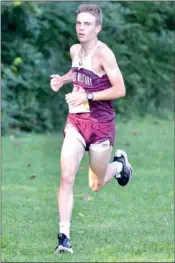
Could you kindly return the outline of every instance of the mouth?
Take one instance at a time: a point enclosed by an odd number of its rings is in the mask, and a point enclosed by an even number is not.
[[[80,33],[78,34],[80,38],[84,37],[86,35],[82,33]]]

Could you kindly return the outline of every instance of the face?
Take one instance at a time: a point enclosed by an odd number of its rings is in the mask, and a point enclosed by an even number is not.
[[[96,18],[92,15],[88,13],[84,12],[81,13],[77,15],[76,26],[76,30],[79,41],[83,43],[84,42],[88,42],[93,39],[96,38],[97,34],[100,32],[101,28],[101,26],[100,25],[96,25]]]

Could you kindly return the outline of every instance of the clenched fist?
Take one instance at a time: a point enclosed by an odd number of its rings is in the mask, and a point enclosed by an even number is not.
[[[59,75],[56,74],[54,75],[49,76],[52,78],[50,82],[50,85],[53,91],[57,92],[63,85],[64,83],[63,77]]]

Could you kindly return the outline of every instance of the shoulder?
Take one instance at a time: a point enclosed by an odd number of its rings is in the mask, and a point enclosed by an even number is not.
[[[105,44],[102,42],[101,43],[97,51],[97,55],[100,59],[101,60],[108,60],[112,59],[116,60],[114,52]]]
[[[75,44],[71,46],[70,49],[70,53],[72,60],[74,56],[74,55],[79,48],[80,48],[80,44]]]

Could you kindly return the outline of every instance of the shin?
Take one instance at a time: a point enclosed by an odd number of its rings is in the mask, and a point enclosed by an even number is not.
[[[89,178],[89,187],[90,187],[92,191],[98,192],[103,186],[104,179],[108,166],[109,161],[110,159],[112,148],[113,147],[108,147],[110,148],[103,150],[105,151],[98,151],[98,148],[94,149],[95,148],[91,148],[89,153],[90,157]]]
[[[60,222],[70,222],[72,213],[73,205],[73,189],[75,177],[85,150],[84,151],[84,147],[82,144],[77,138],[72,136],[68,133],[67,133],[64,140],[61,155],[61,170],[60,187],[58,193],[58,204],[59,208]]]

